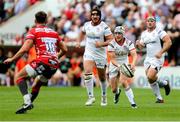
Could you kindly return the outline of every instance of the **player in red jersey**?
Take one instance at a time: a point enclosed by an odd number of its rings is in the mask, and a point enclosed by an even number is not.
[[[32,109],[33,105],[31,101],[31,97],[28,93],[28,87],[25,78],[29,76],[30,77],[36,78],[42,82],[47,82],[50,77],[54,74],[59,66],[59,63],[58,58],[59,58],[67,52],[67,48],[63,43],[57,32],[45,26],[47,19],[47,15],[44,11],[40,11],[35,14],[35,27],[31,29],[30,30],[26,36],[26,40],[23,45],[17,53],[11,58],[6,59],[3,63],[9,63],[18,59],[25,53],[29,51],[30,48],[34,45],[36,50],[37,58],[26,65],[23,69],[18,72],[14,79],[18,86],[22,94],[24,99],[24,103],[22,107],[16,111],[16,114],[20,114],[24,113],[28,110]]]

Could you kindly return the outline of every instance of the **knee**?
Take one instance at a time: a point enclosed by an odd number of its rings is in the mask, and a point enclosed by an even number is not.
[[[104,76],[105,77],[99,76],[99,78],[101,82],[105,82],[106,81],[106,77]]]
[[[85,73],[84,76],[84,80],[85,82],[89,82],[92,78],[93,77],[92,73]]]
[[[116,88],[112,88],[112,92],[115,93],[116,93],[117,89]]]
[[[149,82],[150,83],[154,83],[156,80],[156,78],[149,76],[147,76],[147,78]]]

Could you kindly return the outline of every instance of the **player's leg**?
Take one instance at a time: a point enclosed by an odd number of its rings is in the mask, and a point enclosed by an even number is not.
[[[40,80],[40,76],[37,76],[34,80],[32,87],[31,94],[30,93],[31,97],[31,102],[35,102],[34,101],[37,97],[39,93],[40,89],[43,84],[44,83]]]
[[[134,94],[128,82],[128,80],[131,78],[128,78],[124,75],[121,73],[120,76],[120,82],[125,90],[125,93],[130,103],[132,108],[137,108],[137,106],[134,100]]]
[[[157,82],[157,75],[158,71],[154,68],[153,68],[150,66],[146,71],[147,79],[148,77],[148,82],[149,82],[152,89],[154,93],[154,95],[155,95],[157,100],[156,103],[163,103],[164,102],[160,92],[160,90],[159,86]]]
[[[30,95],[28,93],[28,86],[26,82],[26,79],[25,79],[28,75],[27,70],[26,72],[26,67],[24,67],[21,71],[16,74],[15,79],[14,79],[19,88],[20,91],[23,96],[24,102],[24,103],[22,107],[16,111],[16,114],[20,114],[24,113],[28,110],[33,108],[33,106],[31,102]]]
[[[114,102],[116,105],[119,101],[119,98],[121,91],[119,88],[118,84],[119,78],[119,76],[114,77],[110,78],[111,89],[114,95]]]
[[[111,89],[114,94],[114,102],[116,105],[119,101],[119,98],[121,91],[119,88],[119,84],[118,86],[119,80],[119,75],[120,77],[119,72],[119,70],[117,69],[118,68],[113,65],[109,65],[109,72],[108,70],[109,75],[109,79],[111,87]]]
[[[165,90],[165,95],[169,95],[171,90],[169,80],[164,79],[162,80],[158,78],[157,81],[159,85],[160,89],[161,88],[163,87]]]
[[[97,68],[98,72],[99,79],[100,79],[101,93],[102,98],[101,99],[101,106],[106,106],[107,104],[107,88],[106,73],[106,69],[104,65],[104,68]]]
[[[95,101],[93,90],[93,73],[92,75],[93,71],[93,67],[95,66],[95,62],[92,60],[84,60],[83,64],[84,68],[84,81],[87,91],[88,95],[88,99],[86,103],[84,104],[88,106],[89,106],[93,104]]]

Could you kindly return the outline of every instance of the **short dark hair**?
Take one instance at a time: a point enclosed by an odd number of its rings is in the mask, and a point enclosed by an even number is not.
[[[92,12],[95,11],[97,12],[101,19],[101,11],[98,6],[94,6],[92,10],[91,9],[91,14],[92,16]]]
[[[46,23],[47,19],[47,15],[44,11],[40,11],[35,14],[35,18],[37,23]]]

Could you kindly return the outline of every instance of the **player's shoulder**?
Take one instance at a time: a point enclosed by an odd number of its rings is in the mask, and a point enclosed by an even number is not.
[[[31,27],[33,28],[30,28],[28,32],[35,32],[36,27]]]
[[[98,24],[102,27],[107,28],[109,26],[103,21],[100,22],[102,23]]]
[[[144,35],[149,33],[147,30],[147,29],[143,31],[142,31],[141,35]]]
[[[125,38],[125,44],[129,46],[133,44],[133,41],[129,39]]]
[[[167,33],[160,27],[156,27],[155,30],[156,33],[158,34]]]
[[[88,26],[91,25],[91,21],[88,21],[84,23],[84,26]]]

